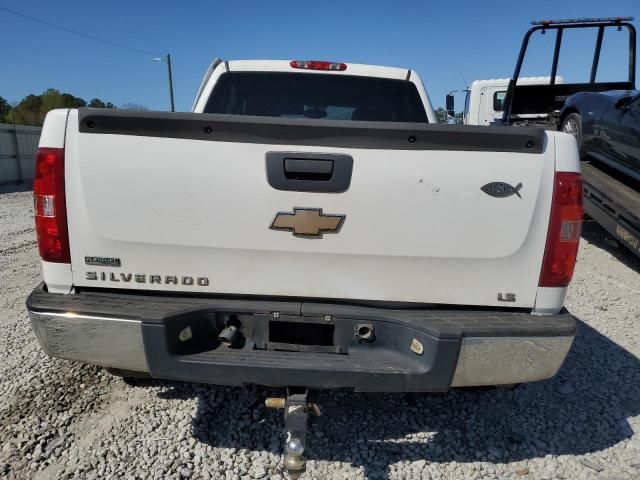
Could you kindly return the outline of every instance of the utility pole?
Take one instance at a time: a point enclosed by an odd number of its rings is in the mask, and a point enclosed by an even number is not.
[[[170,102],[170,111],[173,112],[175,111],[174,104],[173,81],[172,77],[171,60],[170,54],[165,55],[167,56],[161,57],[157,57],[153,58],[154,61],[163,62],[163,61],[167,63],[168,73],[169,92]]]
[[[172,81],[172,78],[171,61],[170,54],[166,54],[166,59],[168,70],[169,91],[170,99],[170,111],[173,112],[175,111],[174,106],[173,79]]]

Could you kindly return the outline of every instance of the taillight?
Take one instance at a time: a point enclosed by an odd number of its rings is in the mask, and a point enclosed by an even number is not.
[[[36,157],[35,176],[33,186],[35,223],[39,252],[42,260],[49,262],[64,263],[70,263],[70,254],[66,213],[64,173],[64,149],[58,148],[39,148]]]
[[[572,278],[577,255],[582,223],[583,212],[582,201],[582,181],[580,173],[570,172],[556,172],[550,221],[545,251],[539,285],[541,287],[566,287]]]
[[[313,70],[338,71],[343,71],[347,69],[347,65],[345,63],[341,63],[322,61],[310,61],[292,60],[289,65],[293,68]]]

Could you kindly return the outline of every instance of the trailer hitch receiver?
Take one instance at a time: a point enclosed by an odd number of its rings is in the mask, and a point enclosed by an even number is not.
[[[309,418],[311,414],[318,416],[320,415],[320,410],[317,404],[308,402],[308,389],[296,389],[288,388],[286,398],[278,397],[270,397],[265,400],[265,405],[269,408],[284,409],[285,419],[285,456],[283,462],[284,467],[292,478],[297,478],[306,470],[306,460],[304,455],[306,448],[306,441]]]

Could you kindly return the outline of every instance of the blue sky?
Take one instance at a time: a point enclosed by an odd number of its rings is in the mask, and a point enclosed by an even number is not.
[[[319,59],[398,66],[416,69],[425,83],[435,106],[442,105],[448,90],[464,88],[464,81],[511,76],[523,33],[532,19],[607,16],[640,16],[640,0],[585,0],[487,1],[467,0],[394,2],[331,0],[313,1],[214,1],[112,0],[101,2],[72,1],[0,0],[1,6],[112,41],[159,53],[171,53],[174,72],[176,110],[189,110],[202,74],[213,57],[220,56],[226,59],[261,58],[290,59]],[[0,96],[15,102],[30,93],[39,93],[48,88],[56,88],[87,99],[95,97],[118,104],[132,102],[154,109],[168,109],[166,68],[146,55],[117,48],[83,38],[0,11],[4,44],[1,57]],[[587,76],[596,32],[571,36],[561,57],[559,73],[569,80]],[[625,76],[626,38],[613,32],[605,41],[601,71],[604,79]],[[525,67],[525,74],[548,75],[553,36],[546,35],[532,52],[531,60]]]

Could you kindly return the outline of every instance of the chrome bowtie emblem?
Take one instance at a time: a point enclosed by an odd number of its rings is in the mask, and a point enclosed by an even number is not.
[[[522,198],[519,192],[522,188],[524,184],[519,183],[514,187],[507,183],[503,182],[493,182],[485,185],[481,187],[481,190],[491,196],[498,198],[505,198],[511,196],[515,194],[520,198]]]
[[[286,212],[279,212],[274,219],[269,229],[287,231],[292,232],[294,236],[312,238],[322,238],[323,233],[338,233],[344,222],[345,215],[340,215],[324,214],[321,209],[294,208],[292,213]]]

